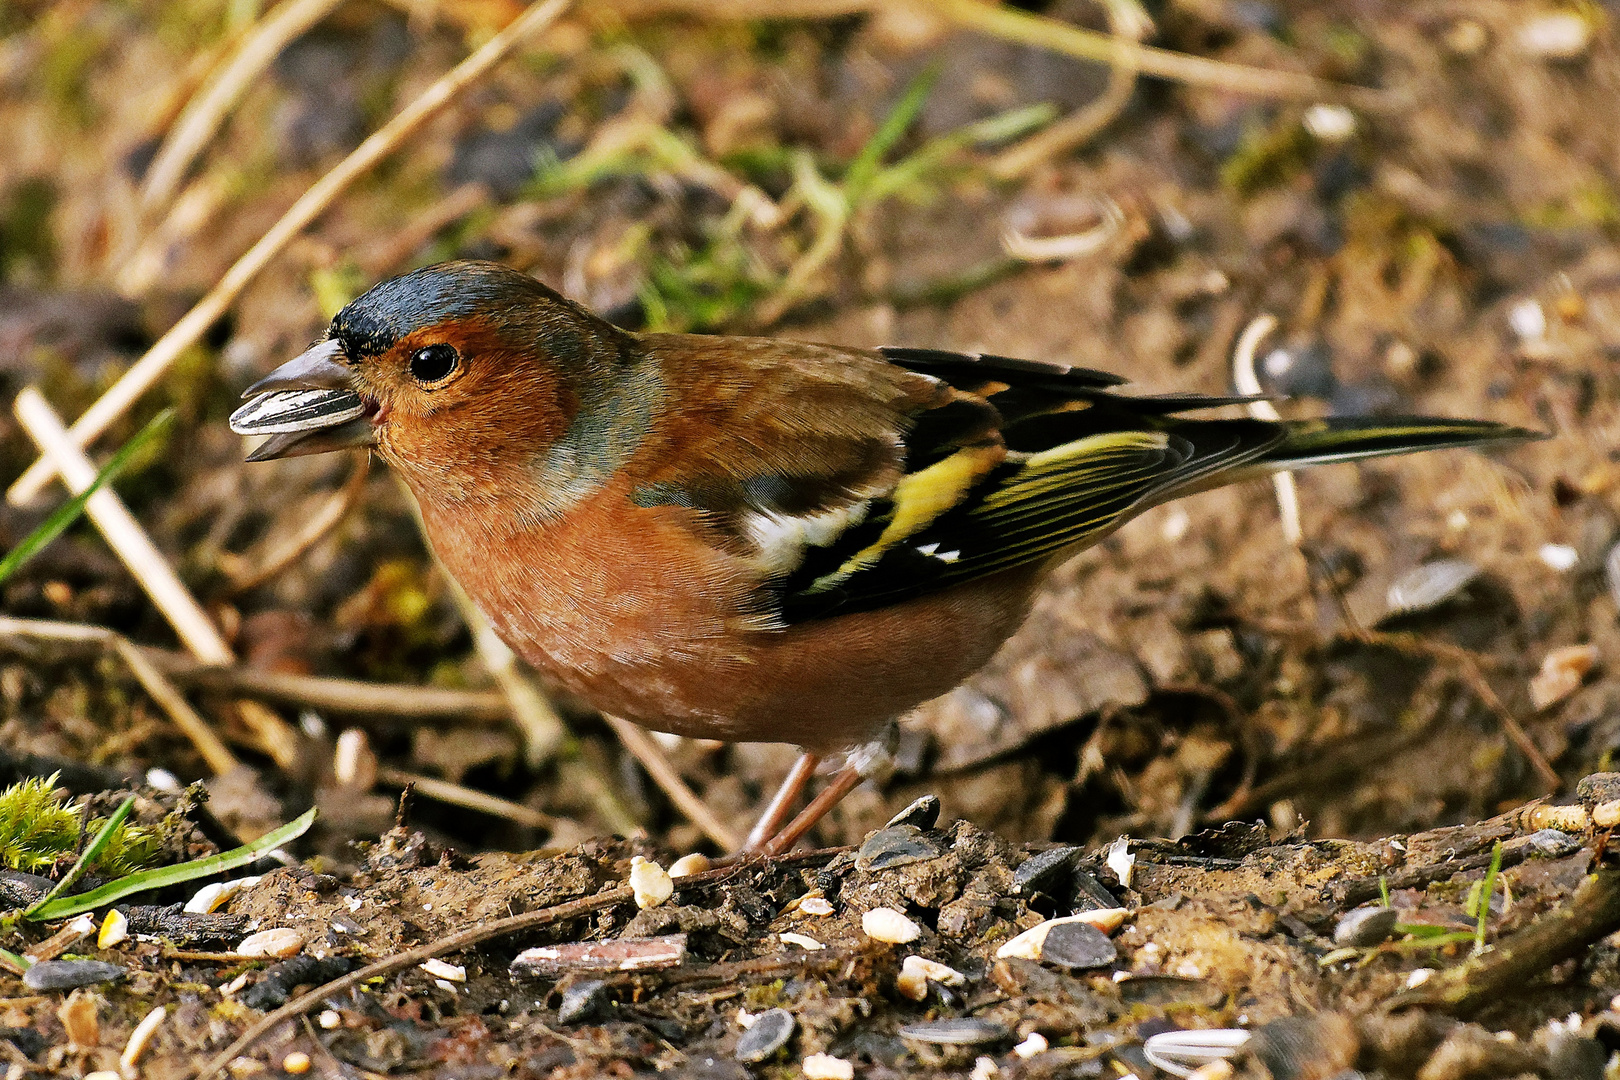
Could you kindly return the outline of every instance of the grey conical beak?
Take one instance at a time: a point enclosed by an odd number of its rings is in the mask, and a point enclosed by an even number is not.
[[[244,395],[249,400],[232,414],[229,424],[238,434],[271,436],[246,459],[256,461],[310,454],[372,444],[376,438],[364,399],[351,389],[351,371],[337,360],[342,348],[335,338],[317,344],[249,388]]]

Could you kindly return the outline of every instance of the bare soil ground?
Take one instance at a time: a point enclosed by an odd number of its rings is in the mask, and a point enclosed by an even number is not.
[[[1483,927],[1497,946],[1541,917],[1603,909],[1582,887],[1608,850],[1602,782],[1569,820],[1531,816],[1536,798],[1564,801],[1620,747],[1620,378],[1620,137],[1613,9],[1603,4],[1174,2],[1148,6],[1162,48],[1379,90],[1376,99],[1243,94],[1227,85],[1126,77],[1054,50],[963,28],[930,5],[839,13],[782,3],[583,6],[495,71],[302,234],[95,451],[98,460],[164,406],[178,414],[165,444],[115,486],[241,659],[225,673],[201,671],[94,528],[83,522],[0,585],[0,616],[111,628],[138,644],[224,736],[239,767],[217,771],[110,651],[0,633],[0,762],[8,779],[52,773],[105,809],[133,789],[140,820],[158,822],[193,780],[212,796],[174,851],[228,847],[317,806],[317,828],[209,922],[176,917],[111,948],[70,947],[127,973],[69,998],[0,973],[0,1049],[15,1077],[115,1070],[132,1028],[156,1006],[168,1011],[138,1067],[146,1077],[185,1076],[290,995],[468,927],[567,903],[560,917],[450,955],[465,983],[409,966],[336,993],[243,1051],[237,1075],[310,1067],[325,1076],[797,1076],[817,1052],[852,1062],[858,1076],[1151,1076],[1141,1044],[1168,1027],[1245,1027],[1259,1032],[1236,1067],[1255,1076],[1601,1076],[1620,1043],[1620,956],[1597,915],[1574,946],[1502,984],[1476,971],[1462,1005],[1389,1007],[1466,964],[1480,919],[1466,911],[1500,840],[1505,854]],[[452,256],[501,258],[626,324],[987,351],[1110,368],[1150,390],[1229,391],[1236,339],[1262,313],[1278,318],[1257,365],[1285,414],[1420,412],[1491,418],[1553,435],[1490,455],[1437,454],[1301,474],[1302,545],[1287,542],[1268,486],[1228,488],[1154,510],[1055,574],[1029,623],[979,677],[905,721],[890,780],[858,788],[792,857],[708,870],[645,911],[619,891],[632,859],[719,852],[588,709],[556,697],[565,731],[518,724],[391,476],[331,457],[249,466],[224,420],[243,386],[317,337],[335,308],[383,276]],[[512,4],[344,3],[254,79],[173,197],[142,210],[152,157],[208,74],[253,27],[258,4],[181,2],[13,4],[0,9],[0,365],[7,400],[32,383],[71,421],[328,168],[518,10]],[[857,211],[809,288],[783,286],[817,234],[796,167],[834,182],[930,69],[938,79],[886,162],[938,155]],[[672,742],[659,748],[720,822],[739,832],[793,761],[790,747]],[[1047,101],[1062,116],[1096,106],[1105,125],[1081,145],[1015,162],[1016,138],[945,152],[951,133]],[[1051,916],[1115,905],[1130,911],[1102,955],[1074,964],[995,955],[1012,935]],[[679,962],[635,971],[510,969],[523,948],[648,938]],[[1397,909],[1402,932],[1343,952],[1333,933],[1349,910],[1382,903]],[[297,930],[296,959],[246,961],[229,952],[250,929]],[[1010,259],[1007,230],[1086,237],[1066,258]],[[784,1045],[746,1063],[742,1018],[790,1014]],[[37,452],[8,410],[0,419],[0,477],[17,477]],[[606,154],[602,133],[634,122],[686,148]],[[14,547],[62,496],[0,509],[0,545]],[[863,915],[882,906],[907,914],[921,935],[900,945],[864,933]],[[913,1001],[896,980],[910,954],[954,968]],[[1064,0],[1023,6],[1062,24],[1106,28],[1103,10]],[[746,184],[789,213],[744,225],[730,209]],[[924,794],[940,800],[938,822],[885,826]],[[1122,833],[1137,838],[1130,881],[1104,855]],[[337,499],[347,513],[308,545],[297,534]],[[5,878],[6,906],[25,906],[36,883]],[[17,951],[54,931],[11,921]],[[424,782],[396,828],[401,785]],[[1434,590],[1442,560],[1461,585]]]

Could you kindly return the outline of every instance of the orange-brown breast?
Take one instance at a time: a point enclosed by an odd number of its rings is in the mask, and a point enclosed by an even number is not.
[[[1019,568],[893,607],[811,621],[779,629],[761,628],[753,577],[740,557],[694,541],[692,512],[675,506],[636,507],[621,482],[597,493],[558,522],[539,529],[522,529],[423,503],[429,537],[448,568],[517,653],[595,707],[656,729],[694,737],[790,742],[824,754],[846,749],[869,738],[883,723],[952,688],[983,665],[1026,616],[1042,568]]]

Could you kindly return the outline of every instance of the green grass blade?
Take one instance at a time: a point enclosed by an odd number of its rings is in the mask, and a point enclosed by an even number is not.
[[[123,471],[137,454],[162,433],[172,419],[173,410],[165,410],[152,419],[143,429],[113,455],[86,490],[61,506],[17,546],[0,559],[0,582],[4,582],[29,559],[68,528],[83,512],[89,498]]]
[[[884,158],[916,120],[941,72],[938,64],[932,65],[912,81],[901,98],[847,168],[842,179],[841,188],[850,207],[859,205],[865,194],[865,190],[877,173]]]
[[[74,865],[58,884],[41,899],[24,911],[23,918],[37,918],[36,913],[64,893],[75,884],[93,862],[104,851],[111,839],[114,831],[126,820],[133,807],[136,797],[130,794],[119,806],[85,848]]]
[[[1490,903],[1494,892],[1502,860],[1502,843],[1498,840],[1494,845],[1490,864],[1479,893],[1474,940],[1474,951],[1476,955],[1485,950]]]
[[[100,907],[130,894],[179,884],[231,870],[250,863],[278,847],[302,835],[314,823],[317,811],[313,808],[280,828],[236,849],[178,865],[137,872],[84,893],[60,898],[37,905],[29,917],[37,921],[67,917]]]

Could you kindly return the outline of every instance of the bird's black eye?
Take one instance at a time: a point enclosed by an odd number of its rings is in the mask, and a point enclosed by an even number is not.
[[[413,379],[421,383],[428,384],[440,382],[449,376],[456,368],[459,362],[459,356],[455,348],[447,344],[436,343],[417,350],[411,357],[408,364],[408,370]]]

